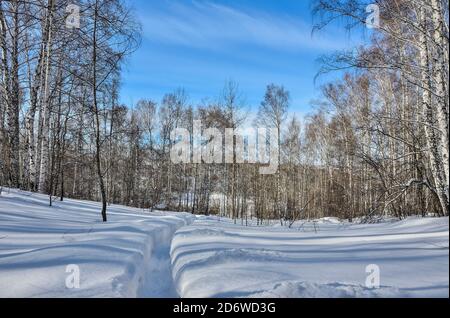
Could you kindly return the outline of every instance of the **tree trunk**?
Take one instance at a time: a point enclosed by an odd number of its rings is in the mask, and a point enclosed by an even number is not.
[[[445,179],[444,166],[448,163],[444,163],[441,151],[438,133],[436,129],[435,110],[432,105],[431,86],[429,55],[429,44],[426,35],[427,23],[426,19],[427,13],[424,5],[421,10],[421,17],[422,27],[424,31],[420,33],[420,54],[421,78],[423,87],[422,92],[422,109],[425,123],[424,127],[426,138],[426,142],[429,148],[430,166],[431,172],[434,180],[442,211],[444,215],[449,215],[448,187],[446,185],[447,181]]]
[[[107,216],[106,212],[107,204],[106,192],[102,173],[101,162],[101,151],[100,128],[100,124],[98,104],[97,95],[97,33],[98,11],[98,1],[95,2],[94,17],[93,42],[93,49],[92,57],[93,67],[92,89],[93,97],[93,107],[95,118],[95,139],[96,151],[95,155],[96,163],[97,173],[101,195],[102,203],[102,208],[101,213],[103,222],[107,222]]]
[[[43,103],[42,126],[42,131],[40,143],[40,163],[38,187],[38,191],[41,193],[47,192],[46,191],[49,168],[49,132],[51,113],[50,115],[51,100],[49,91],[50,69],[50,57],[52,50],[52,38],[53,10],[53,2],[54,1],[50,0],[50,10],[48,18],[49,24],[49,31],[48,40],[46,46],[46,59],[44,83],[44,98]]]

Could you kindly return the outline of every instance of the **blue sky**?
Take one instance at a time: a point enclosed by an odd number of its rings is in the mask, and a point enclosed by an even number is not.
[[[142,46],[128,60],[124,68],[124,75],[121,92],[121,101],[128,105],[132,105],[142,98],[149,98],[159,102],[164,94],[183,87],[188,94],[190,103],[194,105],[206,98],[214,99],[218,97],[226,81],[232,80],[238,83],[248,105],[252,110],[257,109],[262,98],[267,84],[272,83],[282,85],[291,92],[291,113],[306,113],[309,109],[309,102],[320,95],[319,88],[325,77],[314,84],[314,78],[320,66],[317,62],[317,57],[354,45],[354,40],[338,27],[331,27],[324,31],[311,35],[313,20],[308,0],[129,0],[143,26]]]

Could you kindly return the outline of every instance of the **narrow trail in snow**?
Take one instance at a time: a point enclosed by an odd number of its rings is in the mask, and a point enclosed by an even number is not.
[[[172,269],[170,255],[170,251],[171,239],[169,243],[156,249],[153,253],[151,261],[146,273],[145,284],[139,288],[137,297],[141,298],[178,298],[180,297],[177,292],[175,286],[172,276]]]
[[[170,253],[172,241],[176,232],[180,229],[193,223],[195,219],[194,217],[190,218],[186,218],[184,225],[174,226],[168,226],[162,229],[155,235],[159,240],[152,243],[153,245],[153,249],[150,254],[149,263],[141,280],[140,285],[137,291],[137,297],[142,298],[180,298],[175,286],[172,274],[171,256]]]
[[[177,230],[194,222],[196,216],[186,213],[153,211],[149,212],[139,209],[116,205],[108,206],[109,223],[99,221],[99,202],[67,199],[63,202],[55,202],[52,207],[48,207],[48,196],[40,194],[27,192],[16,189],[11,189],[0,196],[0,286],[9,286],[8,289],[0,288],[0,297],[56,297],[79,298],[99,297],[114,298],[157,297],[179,297],[173,282],[170,251],[172,241]],[[76,266],[79,274],[79,288],[68,288],[66,284],[68,275],[67,269],[69,265]]]

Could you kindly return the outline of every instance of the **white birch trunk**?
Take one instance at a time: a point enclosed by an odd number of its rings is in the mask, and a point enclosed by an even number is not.
[[[437,98],[436,112],[437,122],[440,132],[440,148],[442,155],[444,178],[444,189],[448,194],[449,186],[449,125],[449,112],[447,99],[448,95],[445,88],[444,72],[445,66],[445,56],[448,56],[448,47],[445,42],[445,38],[443,33],[444,27],[443,13],[440,0],[431,0],[433,27],[434,25],[433,39],[435,43],[436,49],[433,62],[434,70],[433,74],[435,87]]]
[[[429,45],[425,31],[419,34],[420,42],[420,51],[419,53],[420,59],[422,87],[422,108],[425,125],[426,142],[429,149],[430,163],[430,167],[435,184],[438,197],[441,205],[442,211],[445,215],[448,215],[448,185],[446,189],[445,175],[443,166],[447,164],[443,162],[441,144],[436,127],[436,121],[433,107],[432,106],[431,83],[430,74],[429,51]],[[424,31],[426,29],[426,19],[427,13],[424,5],[421,9],[421,20]]]
[[[42,134],[40,142],[41,143],[40,156],[40,166],[38,187],[38,191],[42,193],[46,191],[46,184],[48,172],[49,158],[49,138],[50,116],[50,103],[49,88],[50,66],[50,58],[52,42],[52,23],[53,19],[52,15],[53,5],[53,0],[50,0],[49,6],[51,9],[49,15],[49,33],[48,40],[46,44],[46,64],[45,68],[44,91],[44,98],[42,122]]]

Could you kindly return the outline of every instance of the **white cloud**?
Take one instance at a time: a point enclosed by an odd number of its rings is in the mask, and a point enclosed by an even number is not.
[[[208,2],[183,2],[167,3],[164,9],[160,7],[144,14],[142,18],[144,26],[144,36],[148,39],[168,44],[210,49],[236,48],[242,45],[260,46],[266,48],[282,50],[297,50],[308,49],[331,50],[343,48],[343,43],[331,35],[319,37],[319,35],[311,36],[311,25],[294,17],[275,15],[253,9],[242,11],[234,8]]]

